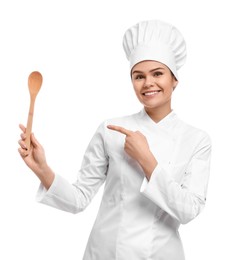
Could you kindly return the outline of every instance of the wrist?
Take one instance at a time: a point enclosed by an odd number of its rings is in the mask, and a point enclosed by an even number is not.
[[[139,163],[143,170],[147,179],[149,180],[152,174],[158,163],[156,159],[152,153],[150,152],[143,157],[145,158],[142,158],[139,162]]]
[[[42,176],[47,175],[48,171],[49,173],[51,169],[50,168],[47,164],[48,163],[45,163],[41,165],[38,167],[38,165],[34,171],[35,173],[38,177],[39,178],[44,177]]]
[[[54,173],[48,165],[43,166],[45,167],[40,168],[40,170],[38,170],[36,174],[39,179],[43,185],[46,189],[50,189],[49,188],[53,182],[54,178],[55,178],[55,174]]]

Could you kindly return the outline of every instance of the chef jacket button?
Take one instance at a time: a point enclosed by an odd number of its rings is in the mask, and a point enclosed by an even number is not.
[[[181,184],[181,187],[183,187],[183,184]]]

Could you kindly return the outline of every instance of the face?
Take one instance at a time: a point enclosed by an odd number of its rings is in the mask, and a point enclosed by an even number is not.
[[[159,109],[171,111],[171,99],[173,91],[176,86],[178,82],[177,81],[171,72],[168,67],[161,63],[156,61],[142,61],[134,66],[131,73],[132,81],[136,95],[139,100],[144,106],[146,110],[161,110]]]

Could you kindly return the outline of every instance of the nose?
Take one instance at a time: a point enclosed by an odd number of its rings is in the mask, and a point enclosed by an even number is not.
[[[147,76],[145,79],[145,83],[144,86],[145,88],[149,88],[153,86],[154,84],[153,78],[151,76]]]

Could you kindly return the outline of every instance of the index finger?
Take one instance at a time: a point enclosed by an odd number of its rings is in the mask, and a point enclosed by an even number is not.
[[[26,129],[24,125],[20,124],[19,123],[19,127],[25,134],[26,130]]]
[[[126,129],[120,126],[112,125],[107,125],[107,127],[108,129],[116,131],[121,133],[127,136],[128,136],[133,132],[131,131]]]

